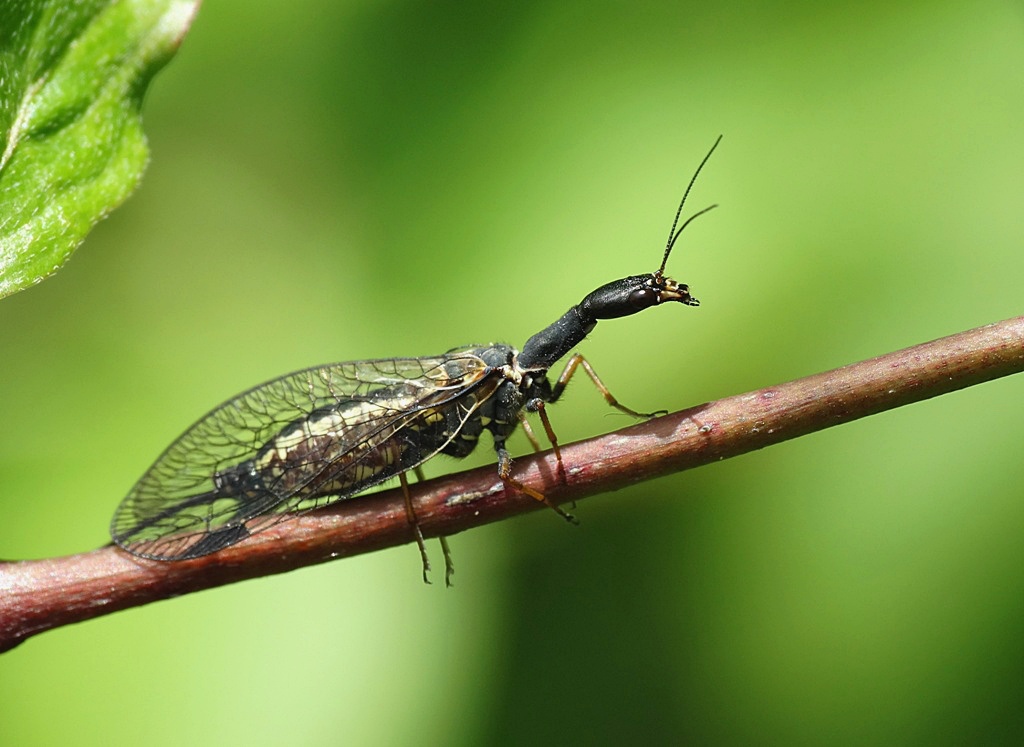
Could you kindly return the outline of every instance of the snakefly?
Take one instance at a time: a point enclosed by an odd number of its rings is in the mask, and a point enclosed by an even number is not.
[[[343,362],[300,370],[254,387],[207,413],[170,445],[128,493],[112,519],[111,534],[116,545],[143,558],[171,561],[195,558],[221,550],[301,512],[351,498],[396,476],[405,491],[407,516],[422,557],[425,581],[429,565],[422,535],[410,502],[406,474],[439,453],[462,458],[472,452],[484,430],[489,431],[498,457],[498,475],[505,485],[546,503],[568,519],[572,517],[512,476],[512,461],[505,442],[528,412],[537,412],[560,461],[557,444],[543,406],[557,401],[573,373],[581,366],[611,405],[630,416],[649,417],[617,403],[582,356],[574,353],[552,386],[547,371],[590,333],[599,320],[623,317],[670,302],[699,306],[686,285],[664,275],[666,262],[683,229],[695,218],[717,206],[706,207],[678,225],[685,201],[698,175],[720,141],[720,136],[695,171],[676,213],[660,267],[652,273],[626,277],[601,286],[525,343],[521,351],[502,343],[456,348],[437,356]],[[447,546],[442,537],[448,582],[453,571]]]

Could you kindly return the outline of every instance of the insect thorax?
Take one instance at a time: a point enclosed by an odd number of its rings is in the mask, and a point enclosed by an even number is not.
[[[519,351],[509,345],[497,343],[473,351],[504,377],[493,394],[481,407],[479,413],[482,423],[493,435],[496,443],[503,443],[519,424],[520,413],[525,405],[533,399],[549,400],[551,395],[551,387],[544,371],[524,371],[518,364]]]

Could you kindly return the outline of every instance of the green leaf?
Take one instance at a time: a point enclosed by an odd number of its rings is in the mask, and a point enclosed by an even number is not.
[[[151,77],[173,56],[198,7],[198,0],[0,0],[0,255],[0,298],[35,284],[60,268],[94,225],[128,197],[140,179],[149,155],[141,125],[141,101]]]

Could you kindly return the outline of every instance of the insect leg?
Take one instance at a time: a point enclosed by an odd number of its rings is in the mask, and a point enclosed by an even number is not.
[[[548,401],[553,403],[560,397],[568,382],[575,372],[577,368],[581,366],[609,404],[622,412],[637,418],[650,418],[660,414],[664,414],[668,411],[661,410],[650,413],[640,413],[619,403],[604,384],[586,359],[581,354],[577,353],[571,356],[552,389],[551,396]]]
[[[531,497],[538,501],[543,503],[571,523],[578,524],[576,517],[570,514],[557,505],[548,500],[543,494],[527,486],[511,476],[512,460],[510,454],[504,445],[504,441],[495,440],[495,447],[498,457],[498,475],[507,489],[510,487]]]
[[[441,545],[445,564],[445,581],[446,587],[452,587],[452,577],[455,571],[452,559],[451,551],[447,539],[444,535],[439,535],[438,538]]]
[[[524,433],[531,444],[535,452],[541,452],[542,448],[531,427],[528,420],[522,412],[518,412],[517,416]],[[526,406],[529,408],[529,404]]]
[[[404,472],[399,472],[398,475],[403,493],[405,504],[407,518],[413,530],[414,536],[421,556],[423,572],[423,579],[425,583],[430,584],[429,577],[429,572],[431,568],[423,536],[414,512],[410,495],[408,482]]]
[[[544,400],[536,398],[526,403],[526,409],[531,412],[537,412],[556,458],[557,468],[559,476],[564,483],[567,479],[558,441],[547,413]],[[530,429],[524,416],[520,415],[521,421],[536,451],[540,449],[535,437]]]
[[[439,534],[438,539],[441,545],[445,564],[445,579],[446,587],[452,587],[452,577],[455,571],[452,559],[451,551],[446,537]],[[413,469],[419,482],[423,482],[425,478],[422,467],[418,466]]]

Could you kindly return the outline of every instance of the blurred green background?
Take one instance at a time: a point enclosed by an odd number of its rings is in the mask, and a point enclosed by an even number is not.
[[[668,267],[704,304],[604,323],[581,348],[619,398],[636,409],[679,408],[765,386],[1024,313],[1024,12],[1019,2],[718,4],[326,2],[261,3],[207,2],[176,60],[156,78],[145,108],[153,159],[139,192],[94,232],[72,262],[52,280],[0,303],[0,558],[31,558],[73,553],[102,545],[114,506],[164,447],[206,409],[250,385],[300,367],[336,360],[436,353],[462,343],[497,339],[520,344],[603,281],[654,269],[683,186],[719,132],[726,137],[699,180],[690,207],[723,206],[688,229]],[[1024,731],[1024,425],[1020,376],[982,386],[580,504],[576,530],[546,511],[455,537],[456,589],[423,586],[411,546],[151,605],[41,635],[0,658],[0,726],[6,744],[619,744],[629,740],[731,744],[1016,744]],[[551,412],[561,439],[570,441],[628,424],[582,382]]]

